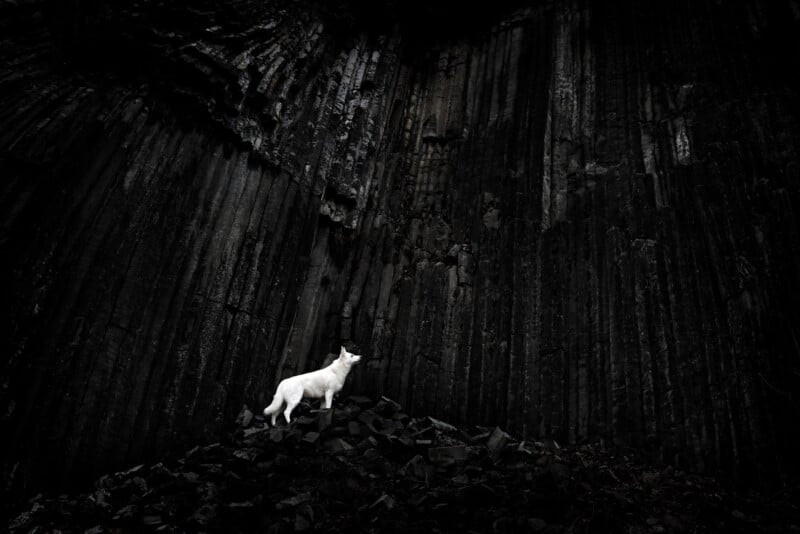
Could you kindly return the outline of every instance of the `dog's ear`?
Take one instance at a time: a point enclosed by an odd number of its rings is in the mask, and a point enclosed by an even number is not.
[[[339,356],[343,358],[346,354],[347,352],[344,346],[341,346],[341,348]]]

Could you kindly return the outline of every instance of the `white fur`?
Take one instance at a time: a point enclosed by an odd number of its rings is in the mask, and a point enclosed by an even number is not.
[[[331,408],[333,395],[341,390],[348,374],[354,364],[360,361],[361,356],[350,353],[342,346],[339,357],[326,367],[318,370],[284,379],[279,384],[271,404],[265,408],[263,412],[265,416],[272,415],[271,422],[274,427],[282,405],[286,402],[286,408],[283,413],[287,423],[290,422],[291,413],[303,397],[324,398],[324,407],[327,409]]]

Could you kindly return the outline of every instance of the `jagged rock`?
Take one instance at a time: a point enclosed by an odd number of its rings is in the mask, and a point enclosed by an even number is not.
[[[386,409],[361,400],[358,404],[343,401],[338,413],[347,414],[343,429],[355,422],[366,435],[355,448],[337,434],[336,425],[316,433],[316,420],[325,416],[325,411],[307,411],[310,422],[297,419],[279,433],[287,439],[271,440],[266,433],[246,436],[239,427],[219,443],[191,449],[181,458],[100,477],[93,491],[82,495],[37,496],[18,510],[6,524],[12,533],[59,529],[104,531],[149,529],[260,532],[314,531],[325,532],[358,531],[365,521],[381,530],[464,532],[475,531],[566,532],[564,524],[587,531],[678,532],[683,530],[769,532],[800,523],[795,504],[797,488],[788,488],[771,501],[756,495],[736,495],[709,479],[669,469],[660,470],[627,456],[617,456],[595,445],[553,450],[517,440],[513,435],[497,429],[475,442],[476,431],[441,425],[426,417],[410,419],[396,428],[390,440],[380,431],[368,431],[358,418],[362,410],[373,414],[374,421],[389,421],[376,414]],[[447,446],[425,447],[400,445],[400,438],[414,435],[421,431],[438,433]],[[655,476],[659,484],[645,482]]]
[[[371,448],[378,447],[379,444],[377,440],[374,436],[369,436],[361,441],[358,445],[358,449],[363,452]]]
[[[243,435],[246,437],[250,437],[256,434],[262,433],[268,431],[268,427],[264,426],[260,426],[262,427],[251,427],[244,430]]]
[[[252,509],[255,505],[254,502],[250,501],[246,501],[242,502],[233,502],[226,505],[229,509],[236,510]]]
[[[318,422],[318,431],[322,432],[326,429],[332,424],[333,418],[334,410],[330,409],[331,410],[323,410],[321,411],[317,420]]]
[[[432,424],[434,428],[443,432],[457,432],[456,427],[447,423],[434,418],[429,416],[430,417],[425,418]]]
[[[305,427],[309,426],[313,424],[314,424],[315,420],[314,418],[307,416],[299,416],[301,417],[297,417],[295,421],[298,426]]]
[[[493,453],[497,453],[505,447],[508,441],[509,436],[498,427],[496,427],[488,439],[487,444],[488,449]]]
[[[353,403],[359,406],[363,406],[367,405],[374,404],[374,401],[368,397],[357,395],[352,395],[348,397],[348,401]]]
[[[152,527],[157,527],[163,525],[164,521],[160,515],[147,515],[142,517],[142,522],[145,526]]]
[[[424,458],[420,455],[416,455],[411,459],[401,468],[400,473],[401,475],[414,477],[418,479],[426,479],[432,472],[428,465],[426,465]]]
[[[357,436],[361,435],[361,425],[356,421],[350,421],[348,424],[348,431],[349,435],[353,436]]]
[[[353,449],[352,445],[351,445],[344,440],[340,438],[334,438],[324,442],[324,447],[329,451],[333,453],[341,453],[349,451]]]
[[[133,505],[127,505],[122,507],[116,511],[113,517],[116,520],[129,520],[133,519],[136,514],[138,510],[137,506]]]
[[[248,407],[244,405],[241,410],[236,419],[236,423],[242,427],[246,428],[250,425],[253,420],[254,415],[252,411],[250,411]]]
[[[396,438],[398,443],[402,445],[407,448],[411,448],[417,445],[417,441],[409,436],[403,435]]]
[[[466,485],[470,483],[470,481],[469,477],[465,474],[461,474],[456,476],[451,479],[454,483],[462,485]]]
[[[391,496],[387,494],[382,494],[375,502],[370,505],[370,508],[381,507],[388,511],[393,509],[395,507],[396,503],[395,499],[391,497]]]
[[[271,441],[278,443],[283,441],[288,433],[285,429],[277,427],[273,427],[269,432],[269,436]]]
[[[399,403],[387,397],[382,396],[379,402],[375,407],[374,410],[382,415],[387,416],[391,416],[401,411],[401,407]]]
[[[218,438],[244,402],[261,407],[279,378],[320,367],[336,344],[358,342],[368,357],[341,395],[386,395],[376,414],[395,421],[398,400],[416,416],[432,411],[448,422],[498,425],[523,439],[555,438],[561,446],[599,440],[652,452],[660,461],[775,483],[798,472],[796,357],[800,302],[798,210],[799,177],[797,3],[789,0],[673,2],[511,2],[477,6],[469,24],[458,23],[467,3],[257,1],[137,2],[19,0],[0,4],[0,212],[0,277],[5,284],[2,345],[4,442],[1,456],[11,489],[84,479]]]
[[[308,502],[311,498],[311,493],[302,493],[283,500],[279,502],[276,506],[277,509],[283,509],[291,507],[295,507],[303,503]]]
[[[298,514],[295,516],[294,529],[297,532],[303,532],[311,528],[312,525],[308,518],[301,514]]]
[[[528,524],[533,532],[541,532],[547,527],[547,523],[543,520],[539,518],[528,518]]]
[[[556,450],[560,449],[560,447],[558,443],[554,440],[550,438],[546,438],[541,442],[539,442],[541,447],[547,448],[551,450]]]
[[[261,451],[257,449],[253,448],[243,449],[237,450],[233,452],[233,456],[237,458],[251,462],[257,458]]]
[[[468,456],[467,448],[464,446],[456,446],[450,447],[429,448],[427,451],[431,461],[438,465],[447,466],[462,462],[466,460]]]
[[[302,441],[303,441],[311,444],[316,443],[320,436],[320,433],[316,432],[308,432],[303,436]]]
[[[217,516],[217,506],[214,504],[203,504],[190,516],[189,520],[194,523],[200,526],[208,526],[216,520]]]

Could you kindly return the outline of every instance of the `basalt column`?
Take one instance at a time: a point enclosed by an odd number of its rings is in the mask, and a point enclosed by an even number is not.
[[[2,357],[4,472],[9,484],[35,488],[51,475],[82,478],[213,439],[244,403],[263,408],[280,378],[318,368],[341,343],[364,356],[346,391],[393,397],[410,409],[450,420],[500,426],[517,434],[574,443],[586,440],[647,451],[657,460],[750,480],[795,472],[800,382],[800,235],[798,231],[798,89],[791,76],[798,58],[781,59],[800,28],[798,2],[670,3],[553,1],[518,4],[458,26],[448,8],[419,8],[420,18],[389,2],[386,15],[358,3],[241,2],[79,6],[69,17],[35,1],[2,4],[0,30],[0,247],[6,284]]]

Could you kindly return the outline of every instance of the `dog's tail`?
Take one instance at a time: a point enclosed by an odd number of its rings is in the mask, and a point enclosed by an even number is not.
[[[283,395],[278,388],[273,398],[272,403],[266,407],[263,411],[264,416],[268,416],[275,413],[279,411],[284,401]]]

